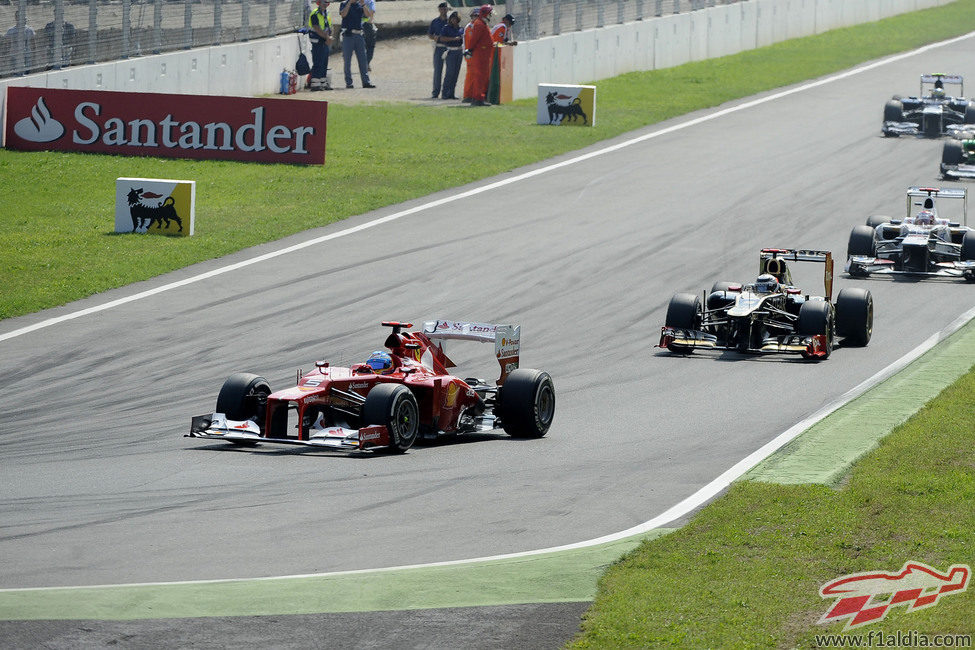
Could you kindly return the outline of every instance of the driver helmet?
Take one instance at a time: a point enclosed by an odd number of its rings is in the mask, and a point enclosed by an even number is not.
[[[388,374],[394,371],[392,357],[387,353],[383,351],[374,351],[366,361],[366,365],[370,367],[375,374]]]
[[[922,210],[917,213],[915,220],[916,225],[935,225],[935,220],[934,213],[929,210]]]
[[[931,94],[933,98],[939,99],[943,99],[945,96],[945,92],[943,88],[939,87],[935,87]]]
[[[757,277],[755,284],[755,293],[773,293],[779,290],[779,282],[774,275],[766,273]]]

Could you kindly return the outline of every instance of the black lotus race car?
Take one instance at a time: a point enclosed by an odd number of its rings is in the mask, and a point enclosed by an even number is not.
[[[893,219],[880,215],[869,217],[865,225],[855,226],[851,232],[848,243],[846,271],[853,277],[864,277],[875,273],[921,275],[945,277],[962,277],[970,281],[975,280],[975,232],[967,226],[967,191],[963,188],[932,188],[910,187],[907,191],[907,210],[904,219]]]
[[[963,96],[963,78],[959,75],[939,74],[921,74],[919,96],[902,97],[896,94],[885,104],[882,131],[885,136],[916,135],[931,137],[939,137],[946,134],[956,136],[963,131],[975,129],[975,105]],[[952,96],[945,93],[945,85],[957,85],[962,96]]]
[[[837,337],[844,338],[844,344],[866,346],[871,338],[873,322],[873,302],[870,292],[859,288],[845,288],[839,292],[835,304],[831,301],[833,277],[833,259],[829,251],[766,248],[760,252],[759,276],[753,284],[717,282],[702,296],[690,293],[678,293],[671,299],[658,346],[675,353],[685,354],[700,348],[733,350],[760,353],[798,353],[805,359],[820,360],[829,357]],[[803,294],[792,282],[788,262],[816,262],[824,264],[825,297]]]

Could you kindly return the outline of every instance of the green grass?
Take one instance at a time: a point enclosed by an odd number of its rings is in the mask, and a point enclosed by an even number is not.
[[[942,571],[954,563],[975,566],[975,414],[970,398],[975,390],[975,371],[968,372],[856,464],[846,484],[837,489],[814,485],[790,486],[749,482],[735,483],[728,493],[699,512],[687,526],[667,536],[644,544],[614,565],[600,581],[597,598],[571,648],[661,647],[816,648],[815,635],[840,632],[842,624],[819,625],[815,623],[834,601],[818,597],[820,585],[850,573],[879,570],[896,571],[908,560],[920,561]],[[975,593],[969,592],[943,597],[934,607],[908,614],[903,606],[893,608],[885,620],[847,633],[853,635],[918,631],[922,634],[975,634]]]
[[[525,100],[488,110],[392,104],[329,107],[327,158],[323,168],[55,153],[28,153],[0,150],[0,288],[0,319],[37,311],[365,212],[506,171],[701,108],[841,70],[860,62],[967,32],[975,23],[975,0],[962,0],[949,5],[717,59],[658,71],[629,74],[599,82],[598,127],[553,129],[535,125],[535,101]],[[190,239],[113,234],[114,182],[120,176],[190,179],[197,182],[196,235]]]

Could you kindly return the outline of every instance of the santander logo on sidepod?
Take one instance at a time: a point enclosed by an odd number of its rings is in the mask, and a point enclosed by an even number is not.
[[[21,138],[28,141],[40,143],[51,142],[61,137],[65,132],[65,128],[60,122],[53,118],[45,103],[44,98],[40,97],[35,105],[31,110],[31,116],[20,120],[14,124],[14,133]]]

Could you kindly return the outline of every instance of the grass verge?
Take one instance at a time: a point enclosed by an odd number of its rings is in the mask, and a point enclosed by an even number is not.
[[[970,398],[975,390],[975,370],[970,370],[856,464],[846,482],[837,489],[819,485],[783,485],[745,481],[734,484],[728,493],[699,512],[687,526],[665,537],[645,543],[615,564],[600,581],[597,597],[572,648],[647,647],[823,648],[822,634],[840,634],[842,623],[816,624],[834,601],[819,598],[819,586],[843,575],[867,571],[897,571],[908,560],[919,561],[943,571],[953,564],[975,565],[975,414]],[[888,635],[918,633],[931,643],[935,635],[975,633],[975,592],[969,591],[940,599],[935,607],[908,613],[905,606],[892,607],[885,620],[845,633],[866,643],[869,633]]]
[[[599,82],[600,118],[596,128],[558,129],[537,127],[533,99],[485,110],[384,103],[364,106],[330,106],[327,163],[323,168],[57,153],[28,153],[0,150],[0,249],[5,254],[0,270],[0,320],[57,305],[375,209],[488,177],[688,112],[847,68],[858,63],[964,33],[975,24],[975,0],[960,0],[952,4],[712,60],[657,71],[633,73]],[[190,179],[197,181],[197,234],[190,239],[113,234],[114,182],[120,176]],[[496,134],[504,134],[504,146],[497,146]]]

